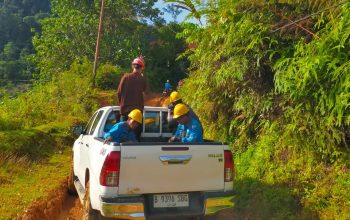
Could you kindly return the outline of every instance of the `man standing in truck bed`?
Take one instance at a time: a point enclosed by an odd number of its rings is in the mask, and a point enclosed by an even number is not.
[[[132,61],[132,66],[133,70],[132,73],[126,74],[122,77],[117,91],[120,108],[121,117],[121,121],[126,121],[128,118],[128,114],[134,109],[138,109],[143,111],[144,105],[144,93],[146,93],[148,89],[147,83],[146,79],[142,73],[145,67],[144,60],[140,56]],[[142,126],[139,126],[135,132],[137,139],[139,140],[142,130]]]

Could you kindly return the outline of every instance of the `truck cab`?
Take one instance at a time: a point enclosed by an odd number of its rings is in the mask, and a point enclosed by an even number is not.
[[[234,168],[233,157],[228,145],[223,143],[206,140],[202,143],[168,143],[167,140],[173,135],[168,126],[167,117],[168,111],[167,107],[144,107],[141,141],[136,143],[103,143],[103,136],[119,119],[119,106],[109,106],[102,108],[95,112],[75,142],[73,148],[73,163],[68,185],[72,191],[76,191],[84,207],[85,219],[98,219],[102,216],[123,219],[150,219],[162,217],[184,217],[199,218],[233,206],[233,176]]]

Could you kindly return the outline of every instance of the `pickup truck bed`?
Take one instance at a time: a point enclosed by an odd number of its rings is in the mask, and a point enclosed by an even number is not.
[[[127,143],[121,144],[117,143],[103,144],[102,137],[105,131],[106,124],[119,107],[111,106],[100,109],[96,112],[80,136],[75,142],[73,149],[73,162],[72,177],[84,207],[86,219],[97,219],[99,215],[124,219],[150,219],[167,216],[174,217],[200,217],[233,206],[232,200],[233,196],[233,164],[232,155],[228,146],[222,143],[209,141],[202,143],[169,143],[165,142],[172,134],[167,131],[166,108],[146,107],[144,111],[144,122],[141,143]]]

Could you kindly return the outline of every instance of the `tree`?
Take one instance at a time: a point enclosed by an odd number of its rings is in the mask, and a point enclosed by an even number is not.
[[[19,48],[12,42],[8,42],[4,47],[2,55],[3,59],[8,61],[13,60],[15,60],[19,58],[18,56],[19,54]]]
[[[170,14],[171,14],[172,17],[174,22],[176,22],[178,15],[182,13],[182,10],[180,8],[173,4],[169,4],[171,5],[167,5],[166,8],[163,8],[164,11]]]
[[[176,57],[182,53],[185,49],[185,44],[184,40],[177,39],[176,34],[182,29],[179,25],[174,23],[166,25],[163,19],[158,18],[159,10],[153,8],[155,0],[141,1],[117,0],[119,1],[106,1],[99,64],[110,63],[116,65],[120,69],[130,70],[130,66],[131,60],[140,55],[144,56],[146,61],[146,76],[150,79],[152,90],[160,90],[165,80],[170,79],[175,83],[180,79],[184,77],[187,64],[185,60],[176,61]],[[37,53],[36,58],[43,77],[50,77],[68,68],[76,60],[80,60],[86,57],[92,61],[94,57],[100,2],[98,1],[85,1],[75,2],[67,0],[53,1],[52,16],[43,20],[43,30],[42,34],[37,34],[33,41],[35,45]]]
[[[33,34],[32,29],[40,33],[40,27],[39,20],[46,16],[50,9],[50,5],[49,0],[24,0],[20,1],[16,0],[8,0],[0,2],[0,82],[3,86],[13,81],[18,81],[30,79],[35,70],[34,65],[31,60],[31,57],[34,52],[32,41]]]
[[[166,25],[155,27],[147,27],[141,36],[142,42],[141,48],[146,58],[147,64],[147,69],[146,73],[152,88],[157,91],[163,89],[164,84],[168,79],[175,87],[178,81],[186,77],[186,74],[189,63],[186,58],[177,59],[186,49],[186,44],[183,39],[177,38],[177,33],[182,32],[182,26],[173,22]]]
[[[63,69],[67,69],[74,60],[86,57],[92,59],[94,55],[99,11],[100,6],[99,1],[83,1],[75,2],[67,0],[52,0],[52,16],[43,21],[43,33],[34,37],[34,42],[36,47],[38,64],[42,74],[49,76]],[[139,54],[139,43],[137,39],[139,27],[145,24],[145,19],[157,20],[158,10],[152,8],[154,4],[155,0],[142,1],[134,0],[119,0],[117,1],[106,1],[104,25],[101,46],[101,53],[100,62],[112,62],[124,66],[129,63],[131,59]]]
[[[198,114],[203,124],[206,137],[228,142],[234,151],[237,171],[235,187],[241,194],[237,203],[237,211],[242,211],[251,200],[254,205],[257,198],[268,197],[268,201],[261,201],[261,206],[247,212],[241,219],[250,218],[277,219],[311,219],[315,218],[326,219],[330,218],[345,219],[349,218],[349,209],[347,204],[349,191],[345,180],[349,179],[349,170],[350,82],[349,66],[350,54],[350,3],[346,1],[311,0],[307,1],[261,1],[243,0],[237,1],[224,0],[211,2],[204,10],[208,23],[203,27],[193,24],[184,24],[183,35],[191,46],[187,52],[191,63],[189,76],[180,91],[185,99]],[[287,197],[274,190],[269,195],[265,194],[267,185],[273,188],[284,186],[286,191],[291,192],[290,197],[295,205],[288,210],[280,210],[286,207],[277,205],[272,201],[283,201]],[[240,206],[240,199],[249,196],[246,192],[253,192],[249,201],[243,201]],[[260,210],[277,210],[272,212],[265,212]],[[309,209],[314,213],[308,216]]]

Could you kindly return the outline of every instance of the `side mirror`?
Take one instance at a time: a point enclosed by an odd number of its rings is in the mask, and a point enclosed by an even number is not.
[[[79,126],[74,126],[72,130],[75,135],[80,136],[82,134],[84,134],[84,126],[82,125],[77,125]]]

